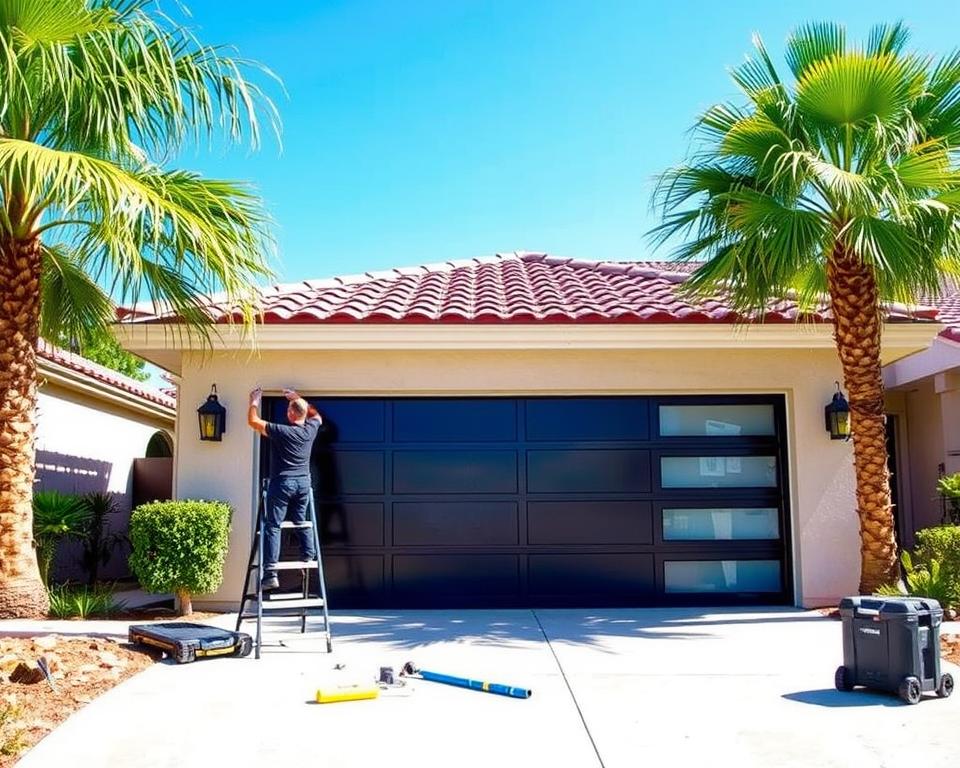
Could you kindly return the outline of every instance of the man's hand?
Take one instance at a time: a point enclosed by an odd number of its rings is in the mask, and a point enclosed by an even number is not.
[[[262,388],[258,386],[258,387],[250,392],[249,406],[253,407],[259,407],[261,402],[262,394]]]
[[[288,401],[292,401],[297,399],[300,397],[297,391],[291,388],[285,388],[283,391],[284,396]]]
[[[266,435],[266,428],[267,422],[261,419],[258,412],[262,396],[262,388],[258,387],[250,393],[248,413],[248,425],[257,432],[262,435]]]

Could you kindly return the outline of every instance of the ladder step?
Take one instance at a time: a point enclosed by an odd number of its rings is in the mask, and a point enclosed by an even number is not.
[[[299,522],[285,521],[280,524],[281,529],[308,529],[313,527],[312,522],[308,521]]]
[[[265,600],[262,604],[262,611],[273,613],[280,611],[322,608],[324,604],[323,598],[300,598],[271,599]],[[255,616],[256,600],[252,600],[252,608]],[[247,608],[245,613],[249,613],[251,609]]]
[[[307,561],[280,561],[274,565],[274,570],[278,571],[283,570],[310,569],[318,569],[318,562],[315,560]],[[249,570],[257,570],[258,566],[255,562],[251,562],[249,566]]]

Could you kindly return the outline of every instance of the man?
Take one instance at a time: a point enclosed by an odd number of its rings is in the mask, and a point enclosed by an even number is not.
[[[287,517],[293,522],[305,522],[310,488],[310,459],[313,443],[323,423],[321,415],[292,389],[283,390],[288,401],[287,416],[288,424],[278,424],[265,421],[258,414],[263,391],[259,387],[251,392],[248,413],[248,425],[270,440],[270,472],[264,522],[264,577],[261,587],[265,590],[277,589],[279,585],[275,567],[280,555],[280,525]],[[316,560],[312,530],[306,528],[297,528],[303,560]]]

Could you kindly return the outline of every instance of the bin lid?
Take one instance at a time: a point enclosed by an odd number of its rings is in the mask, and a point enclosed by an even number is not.
[[[918,597],[855,596],[842,598],[839,607],[842,613],[853,614],[857,609],[873,611],[882,619],[887,618],[901,617],[905,615],[930,616],[942,616],[943,611],[938,601],[930,598]]]

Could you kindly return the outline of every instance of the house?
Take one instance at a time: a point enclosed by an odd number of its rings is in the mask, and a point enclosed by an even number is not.
[[[944,509],[935,488],[939,475],[960,472],[960,287],[952,281],[945,281],[941,296],[929,302],[940,310],[940,320],[945,326],[927,349],[887,365],[884,370],[884,381],[887,392],[887,411],[893,416],[888,425],[888,433],[894,458],[894,484],[900,540],[905,546],[912,547],[914,531],[942,523]]]
[[[144,500],[170,497],[172,482],[172,450],[175,431],[175,401],[171,396],[112,370],[41,340],[37,353],[39,384],[36,439],[36,488],[79,494],[94,492],[109,493],[114,496],[119,514],[112,524],[113,530],[124,532],[132,506]],[[120,577],[128,574],[124,557],[114,557],[102,573],[106,577]],[[78,578],[80,574],[68,555],[58,567],[58,576]]]
[[[860,560],[851,443],[830,439],[823,416],[841,373],[824,307],[799,324],[797,305],[783,300],[760,317],[742,317],[719,299],[691,305],[676,292],[689,275],[671,263],[603,263],[520,253],[277,286],[264,291],[255,352],[223,303],[210,305],[211,316],[222,325],[208,343],[176,332],[176,316],[137,307],[117,330],[123,346],[177,375],[184,426],[215,384],[228,416],[222,442],[201,441],[196,427],[177,430],[175,496],[226,499],[236,510],[223,588],[196,603],[216,608],[235,607],[243,580],[266,453],[259,438],[243,424],[249,391],[259,384],[271,395],[263,406],[269,420],[283,418],[282,387],[296,387],[325,414],[328,425],[314,451],[314,475],[331,603],[338,607],[756,604],[827,605],[856,590]],[[933,308],[911,313],[896,305],[887,311],[883,359],[887,364],[928,347],[939,330]]]

